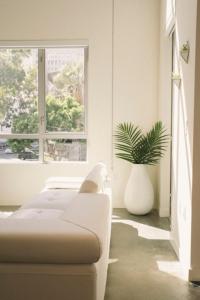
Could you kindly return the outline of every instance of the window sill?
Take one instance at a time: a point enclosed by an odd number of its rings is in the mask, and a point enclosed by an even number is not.
[[[4,160],[0,160],[0,165],[32,165],[64,165],[68,164],[73,165],[86,165],[90,162],[86,161],[55,161],[49,162],[33,161],[13,161],[15,160],[10,161]]]

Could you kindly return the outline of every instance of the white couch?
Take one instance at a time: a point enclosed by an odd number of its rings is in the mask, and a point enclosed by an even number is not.
[[[110,237],[111,217],[111,199],[107,194],[103,193],[92,194],[88,193],[81,194],[73,190],[57,189],[52,189],[43,191],[32,200],[24,205],[10,217],[0,220],[0,299],[5,300],[104,300],[108,261]]]

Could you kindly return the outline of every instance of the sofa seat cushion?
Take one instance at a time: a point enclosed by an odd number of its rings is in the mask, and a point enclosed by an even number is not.
[[[42,219],[55,219],[59,217],[63,214],[63,210],[53,209],[35,208],[31,208],[27,209],[20,209],[14,212],[9,218],[26,219],[35,219],[33,220]]]
[[[45,190],[40,193],[34,197],[33,197],[31,201],[29,201],[22,206],[23,209],[32,208],[39,208],[58,209],[65,210],[68,206],[71,201],[77,196],[78,192],[73,190],[57,190],[51,189],[53,190]]]
[[[66,264],[88,264],[96,262],[101,257],[100,242],[96,234],[95,234],[90,230],[80,224],[74,224],[58,218],[54,219],[38,219],[34,220],[33,218],[16,218],[9,218],[0,220],[0,262],[25,263],[50,263],[57,264],[61,263]]]

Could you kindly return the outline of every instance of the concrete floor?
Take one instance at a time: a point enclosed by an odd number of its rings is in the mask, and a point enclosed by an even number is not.
[[[155,212],[143,217],[130,215],[125,209],[115,209],[113,213],[112,234],[111,243],[110,262],[108,272],[108,276],[105,300],[187,300],[195,300],[200,299],[200,288],[186,282],[180,278],[181,270],[175,254],[169,242],[169,223],[167,218],[159,218]]]

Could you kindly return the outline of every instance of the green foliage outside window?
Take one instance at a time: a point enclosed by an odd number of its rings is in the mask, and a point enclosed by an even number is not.
[[[0,128],[10,128],[13,134],[19,133],[20,134],[38,133],[38,111],[37,107],[38,103],[37,72],[37,64],[28,68],[24,67],[24,61],[31,59],[31,49],[1,49],[0,54]],[[52,89],[46,96],[46,130],[51,132],[56,131],[66,131],[71,132],[76,131],[83,131],[84,127],[84,108],[82,104],[82,75],[83,71],[80,66],[73,63],[58,74],[53,74],[51,79]],[[22,152],[32,144],[33,140],[28,140],[10,139],[8,143],[13,152]]]

